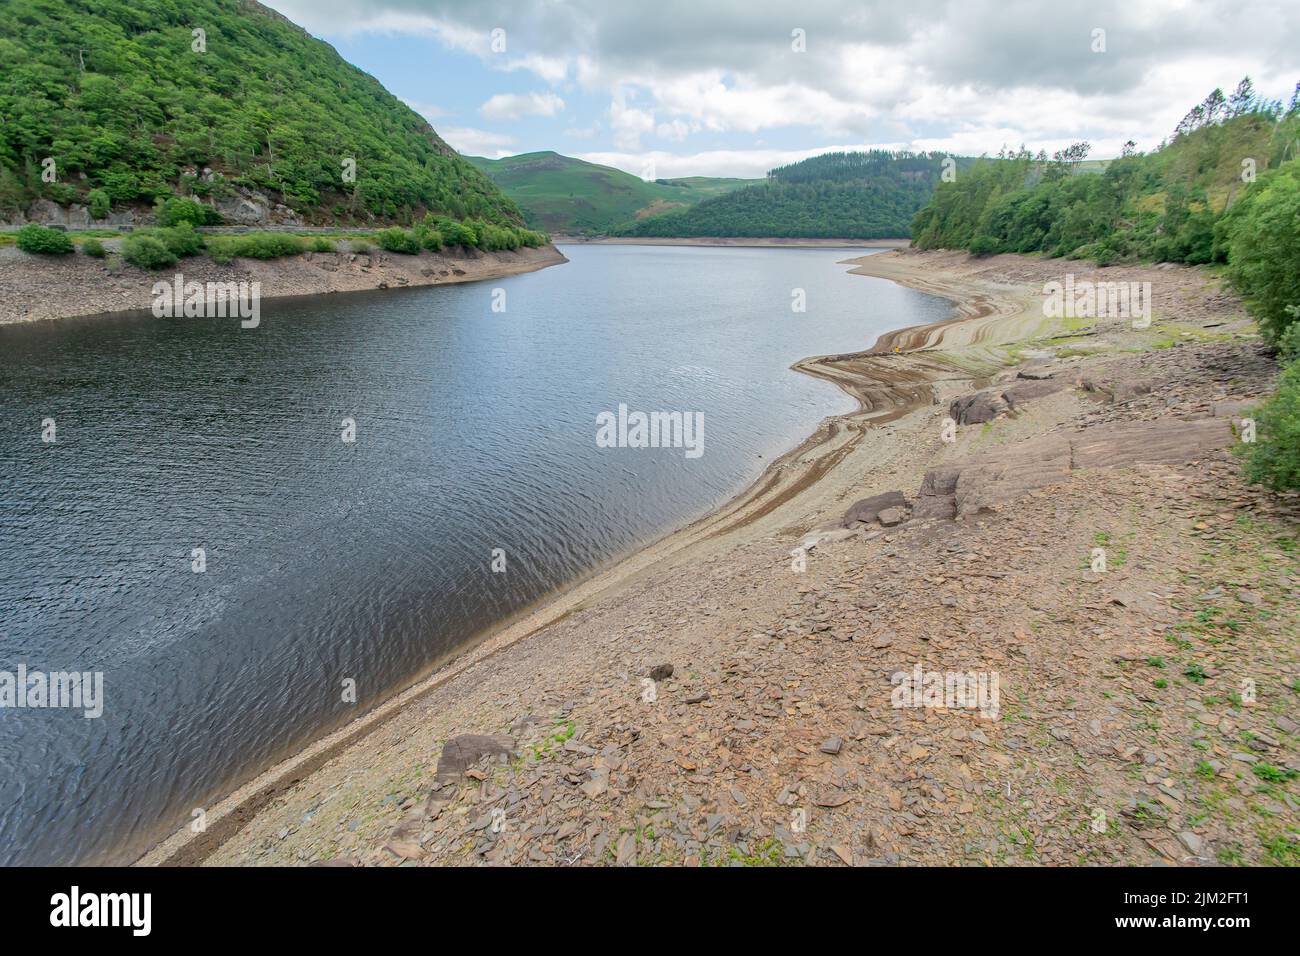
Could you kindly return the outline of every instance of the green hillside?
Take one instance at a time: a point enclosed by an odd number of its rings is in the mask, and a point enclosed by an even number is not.
[[[971,161],[936,153],[874,151],[826,154],[770,171],[766,181],[710,199],[683,211],[675,211],[629,224],[620,233],[631,236],[678,237],[772,237],[873,239],[907,237],[912,217],[929,199],[944,170],[944,160],[951,159],[952,170],[964,169]]]
[[[468,156],[469,161],[484,172],[521,208],[529,225],[547,232],[571,235],[604,234],[644,217],[693,204],[755,182],[751,180],[699,177],[670,180],[647,181],[618,169],[599,165],[544,150],[496,160]]]
[[[11,214],[36,198],[103,208],[146,207],[173,195],[189,195],[208,203],[255,190],[316,224],[414,220],[429,212],[512,225],[523,221],[518,209],[487,178],[442,141],[426,121],[330,47],[259,3],[241,0],[3,0],[0,13],[0,214]],[[355,158],[355,180],[346,182],[344,163]],[[48,168],[58,175],[54,182],[43,181]]]
[[[1088,175],[1086,142],[1051,158],[1024,152],[982,161],[955,182],[942,184],[913,222],[914,243],[921,248],[963,248],[978,253],[1015,252],[1094,258],[1103,264],[1128,259],[1205,263],[1226,257],[1222,226],[1223,215],[1252,188],[1248,173],[1257,178],[1295,156],[1300,124],[1300,100],[1293,98],[1289,106],[1255,97],[1247,78],[1230,98],[1215,90],[1180,123],[1171,141],[1151,153],[1126,155],[1109,163],[1096,175]]]

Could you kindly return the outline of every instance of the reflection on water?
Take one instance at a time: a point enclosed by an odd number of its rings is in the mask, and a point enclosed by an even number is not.
[[[102,671],[105,714],[96,720],[65,709],[0,709],[0,863],[93,862],[129,859],[199,806],[428,669],[483,628],[637,544],[696,517],[739,491],[826,415],[852,408],[835,388],[787,370],[802,356],[866,347],[882,330],[943,318],[946,302],[847,273],[842,250],[578,246],[564,249],[572,264],[495,282],[263,303],[261,327],[243,331],[236,320],[156,319],[147,314],[0,328],[0,669]],[[705,455],[691,460],[678,449],[598,448],[595,416],[621,404],[634,409],[704,412]],[[507,290],[507,312],[490,310],[495,287]],[[506,551],[507,572],[491,572],[492,549]],[[57,442],[41,443],[41,422],[55,420]],[[806,290],[807,313],[791,312],[794,289]],[[340,440],[346,418],[356,421],[356,442]],[[347,679],[356,680],[358,703],[342,699]],[[191,570],[195,547],[204,551],[204,573]]]

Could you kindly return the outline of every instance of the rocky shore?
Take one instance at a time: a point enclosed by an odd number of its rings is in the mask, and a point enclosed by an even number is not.
[[[203,255],[189,258],[162,272],[148,272],[122,263],[79,255],[53,257],[28,255],[12,247],[0,247],[0,324],[93,315],[151,308],[153,284],[182,272],[187,282],[260,282],[262,298],[420,286],[483,280],[529,272],[568,261],[553,245],[488,253],[474,249],[402,255],[380,251],[311,253],[268,260],[236,259],[224,266]]]
[[[1230,451],[1277,372],[1240,305],[1208,272],[1180,267],[1091,269],[1087,263],[897,251],[848,262],[854,270],[952,298],[951,320],[888,334],[866,353],[812,358],[795,367],[837,383],[862,403],[859,412],[830,419],[733,502],[506,626],[433,676],[208,809],[206,831],[181,831],[144,858],[148,864],[516,865],[1293,864],[1297,861],[1300,687],[1300,501],[1245,486]],[[1068,269],[1081,281],[1151,283],[1152,324],[1138,329],[1126,318],[1045,318],[1042,287]],[[997,679],[993,708],[949,697],[899,698],[900,675],[933,673]]]

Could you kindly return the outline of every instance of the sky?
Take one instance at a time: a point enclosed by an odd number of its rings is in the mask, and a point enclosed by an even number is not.
[[[461,153],[493,157],[548,149],[653,178],[697,175],[759,177],[773,167],[827,151],[877,147],[982,154],[1025,145],[1050,152],[1080,140],[1090,141],[1094,159],[1115,156],[1130,138],[1143,150],[1155,149],[1188,110],[1216,86],[1228,93],[1247,74],[1259,93],[1287,101],[1300,77],[1300,5],[1292,0],[1040,0],[796,0],[269,0],[268,4],[323,40],[422,114]]]

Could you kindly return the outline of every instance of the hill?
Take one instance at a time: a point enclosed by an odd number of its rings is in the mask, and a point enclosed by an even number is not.
[[[866,152],[829,153],[770,171],[765,182],[701,202],[690,209],[643,219],[620,230],[623,235],[666,237],[774,237],[870,239],[907,237],[913,215],[928,201],[950,158],[954,171],[966,167],[971,161],[938,153],[917,153],[874,150]]]
[[[1216,89],[1181,122],[1170,141],[1147,155],[1128,151],[1095,175],[1085,175],[1088,144],[1079,143],[1051,159],[1025,151],[982,161],[955,182],[942,184],[913,222],[914,243],[921,248],[961,248],[980,253],[1017,252],[1093,258],[1103,264],[1125,259],[1204,263],[1227,258],[1221,221],[1256,179],[1294,156],[1300,125],[1300,100],[1293,98],[1289,107],[1255,97],[1247,78],[1229,99]]]
[[[321,224],[413,221],[430,212],[509,225],[523,222],[518,209],[490,180],[450,148],[428,123],[367,74],[343,60],[334,49],[259,3],[243,0],[5,0],[0,11],[0,215],[13,216],[35,200],[87,205],[103,220],[108,210],[141,210],[174,195],[191,196],[225,210],[252,202],[297,221]],[[355,177],[348,179],[350,160],[355,160]]]
[[[548,232],[571,235],[605,234],[643,217],[685,207],[752,183],[753,180],[702,177],[648,181],[615,168],[595,164],[545,150],[495,160],[479,157],[466,157],[488,176],[521,208],[530,227]]]

